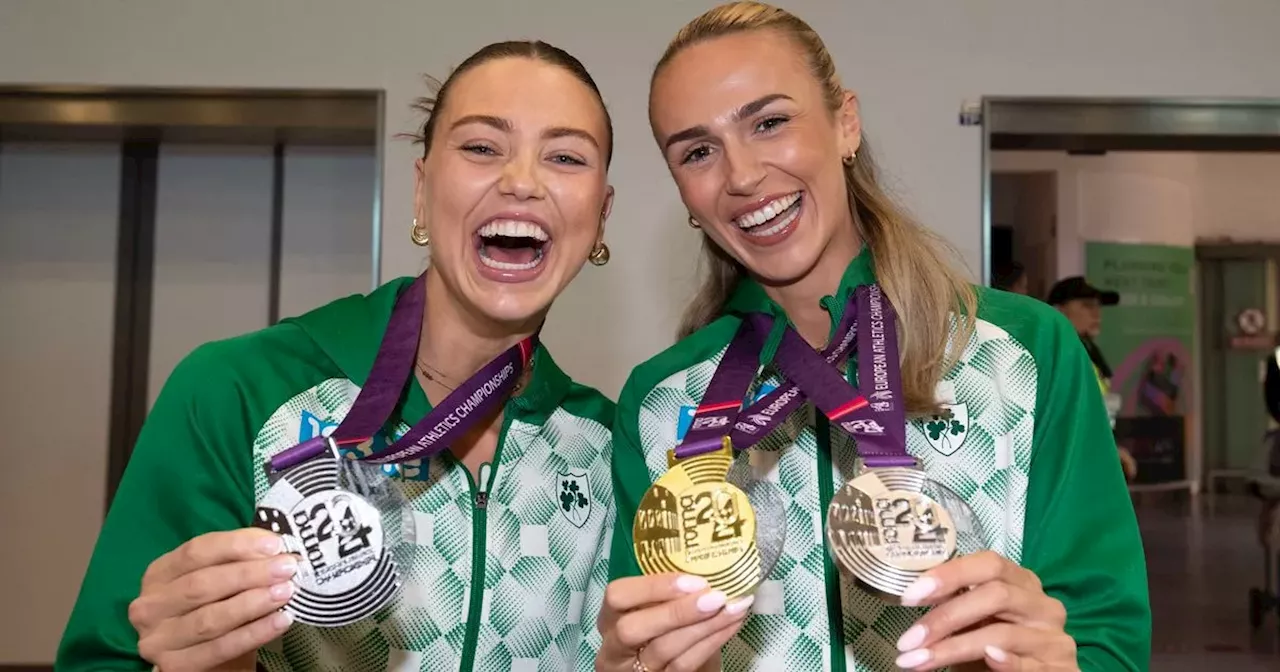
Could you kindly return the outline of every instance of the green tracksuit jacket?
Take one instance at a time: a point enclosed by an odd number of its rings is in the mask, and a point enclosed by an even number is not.
[[[908,420],[908,448],[932,477],[966,499],[981,521],[989,547],[1038,574],[1048,594],[1064,602],[1068,613],[1067,630],[1078,642],[1080,666],[1087,671],[1147,670],[1151,624],[1143,548],[1110,428],[1089,359],[1073,329],[1054,309],[1031,298],[980,289],[976,337],[965,347],[960,360],[937,387],[937,398],[951,410],[950,416]],[[746,454],[757,477],[777,482],[787,501],[787,536],[781,560],[758,589],[751,617],[723,650],[724,670],[852,671],[863,672],[895,670],[896,641],[924,611],[886,605],[841,577],[825,547],[825,511],[835,489],[854,475],[856,450],[852,439],[806,405]],[[635,369],[620,395],[614,439],[614,475],[618,514],[611,557],[611,577],[639,575],[631,535],[636,508],[648,486],[667,469],[667,452],[676,446],[741,320],[734,315],[756,310],[784,316],[756,282],[744,281],[736,290],[723,317]],[[875,281],[871,254],[866,250],[850,264],[836,293],[823,299],[834,328],[854,287]],[[856,366],[847,367],[855,384]]]
[[[541,347],[535,354],[531,380],[522,394],[507,403],[494,465],[479,482],[447,451],[433,459],[383,467],[405,495],[416,539],[398,558],[404,586],[397,600],[373,617],[344,628],[320,629],[295,624],[284,637],[259,651],[259,663],[269,670],[494,670],[566,670],[589,665],[599,641],[594,622],[607,572],[607,548],[613,520],[609,454],[613,404],[597,391],[574,383]],[[137,635],[127,619],[127,605],[138,593],[142,575],[151,561],[201,533],[250,526],[256,499],[267,487],[262,464],[270,455],[316,435],[333,431],[349,410],[372,365],[396,297],[413,279],[402,277],[365,296],[351,296],[254,334],[202,346],[175,369],[147,420],[103,528],[57,656],[58,670],[149,670],[137,653]],[[414,383],[387,426],[393,440],[430,410],[424,392]],[[373,451],[386,446],[387,436],[375,438]]]

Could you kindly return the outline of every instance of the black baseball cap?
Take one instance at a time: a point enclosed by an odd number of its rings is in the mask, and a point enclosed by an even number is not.
[[[1061,280],[1054,284],[1049,292],[1046,300],[1049,304],[1057,306],[1078,299],[1097,299],[1103,306],[1112,306],[1119,303],[1119,293],[1112,291],[1102,290],[1088,284],[1082,276],[1072,276]]]

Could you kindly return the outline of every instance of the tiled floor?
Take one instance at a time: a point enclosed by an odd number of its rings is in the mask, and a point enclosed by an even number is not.
[[[1227,672],[1280,671],[1280,621],[1273,610],[1258,631],[1252,631],[1248,622],[1249,588],[1263,586],[1263,553],[1257,539],[1256,523],[1260,502],[1241,496],[1229,497],[1219,496],[1214,514],[1209,513],[1206,501],[1192,503],[1187,495],[1151,494],[1138,501],[1137,508],[1146,548],[1154,616],[1152,670],[1156,672]]]

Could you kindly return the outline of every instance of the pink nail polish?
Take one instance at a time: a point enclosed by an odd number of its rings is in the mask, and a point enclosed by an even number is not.
[[[935,579],[931,577],[922,577],[909,586],[904,592],[900,600],[904,606],[917,606],[937,590],[939,586],[939,582]]]
[[[705,594],[698,598],[696,605],[699,611],[706,613],[717,611],[726,604],[726,595],[718,590],[716,590]]]
[[[927,663],[931,657],[931,652],[925,648],[905,653],[898,657],[895,663],[897,667],[904,669],[913,669]]]
[[[682,592],[689,593],[694,593],[703,590],[709,585],[705,578],[689,575],[681,575],[676,580],[675,584],[676,588]]]
[[[922,626],[918,624],[908,629],[900,638],[897,643],[897,647],[900,652],[906,652],[914,650],[920,647],[925,641],[927,634],[927,630]]]

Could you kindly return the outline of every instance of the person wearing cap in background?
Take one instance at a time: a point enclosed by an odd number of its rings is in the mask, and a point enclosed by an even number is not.
[[[1109,393],[1112,371],[1094,340],[1101,332],[1101,307],[1119,304],[1119,294],[1112,291],[1105,291],[1088,284],[1082,276],[1073,276],[1061,280],[1054,284],[1047,297],[1047,302],[1065,315],[1075,328],[1094,366],[1104,395]]]
[[[1112,371],[1095,339],[1101,332],[1101,307],[1118,305],[1120,296],[1117,292],[1100,289],[1091,285],[1081,276],[1073,276],[1057,281],[1050,290],[1046,301],[1060,311],[1074,326],[1093,365],[1113,429],[1121,403],[1119,395],[1111,392]],[[1131,480],[1136,474],[1136,463],[1129,452],[1121,446],[1120,456],[1126,474]]]

